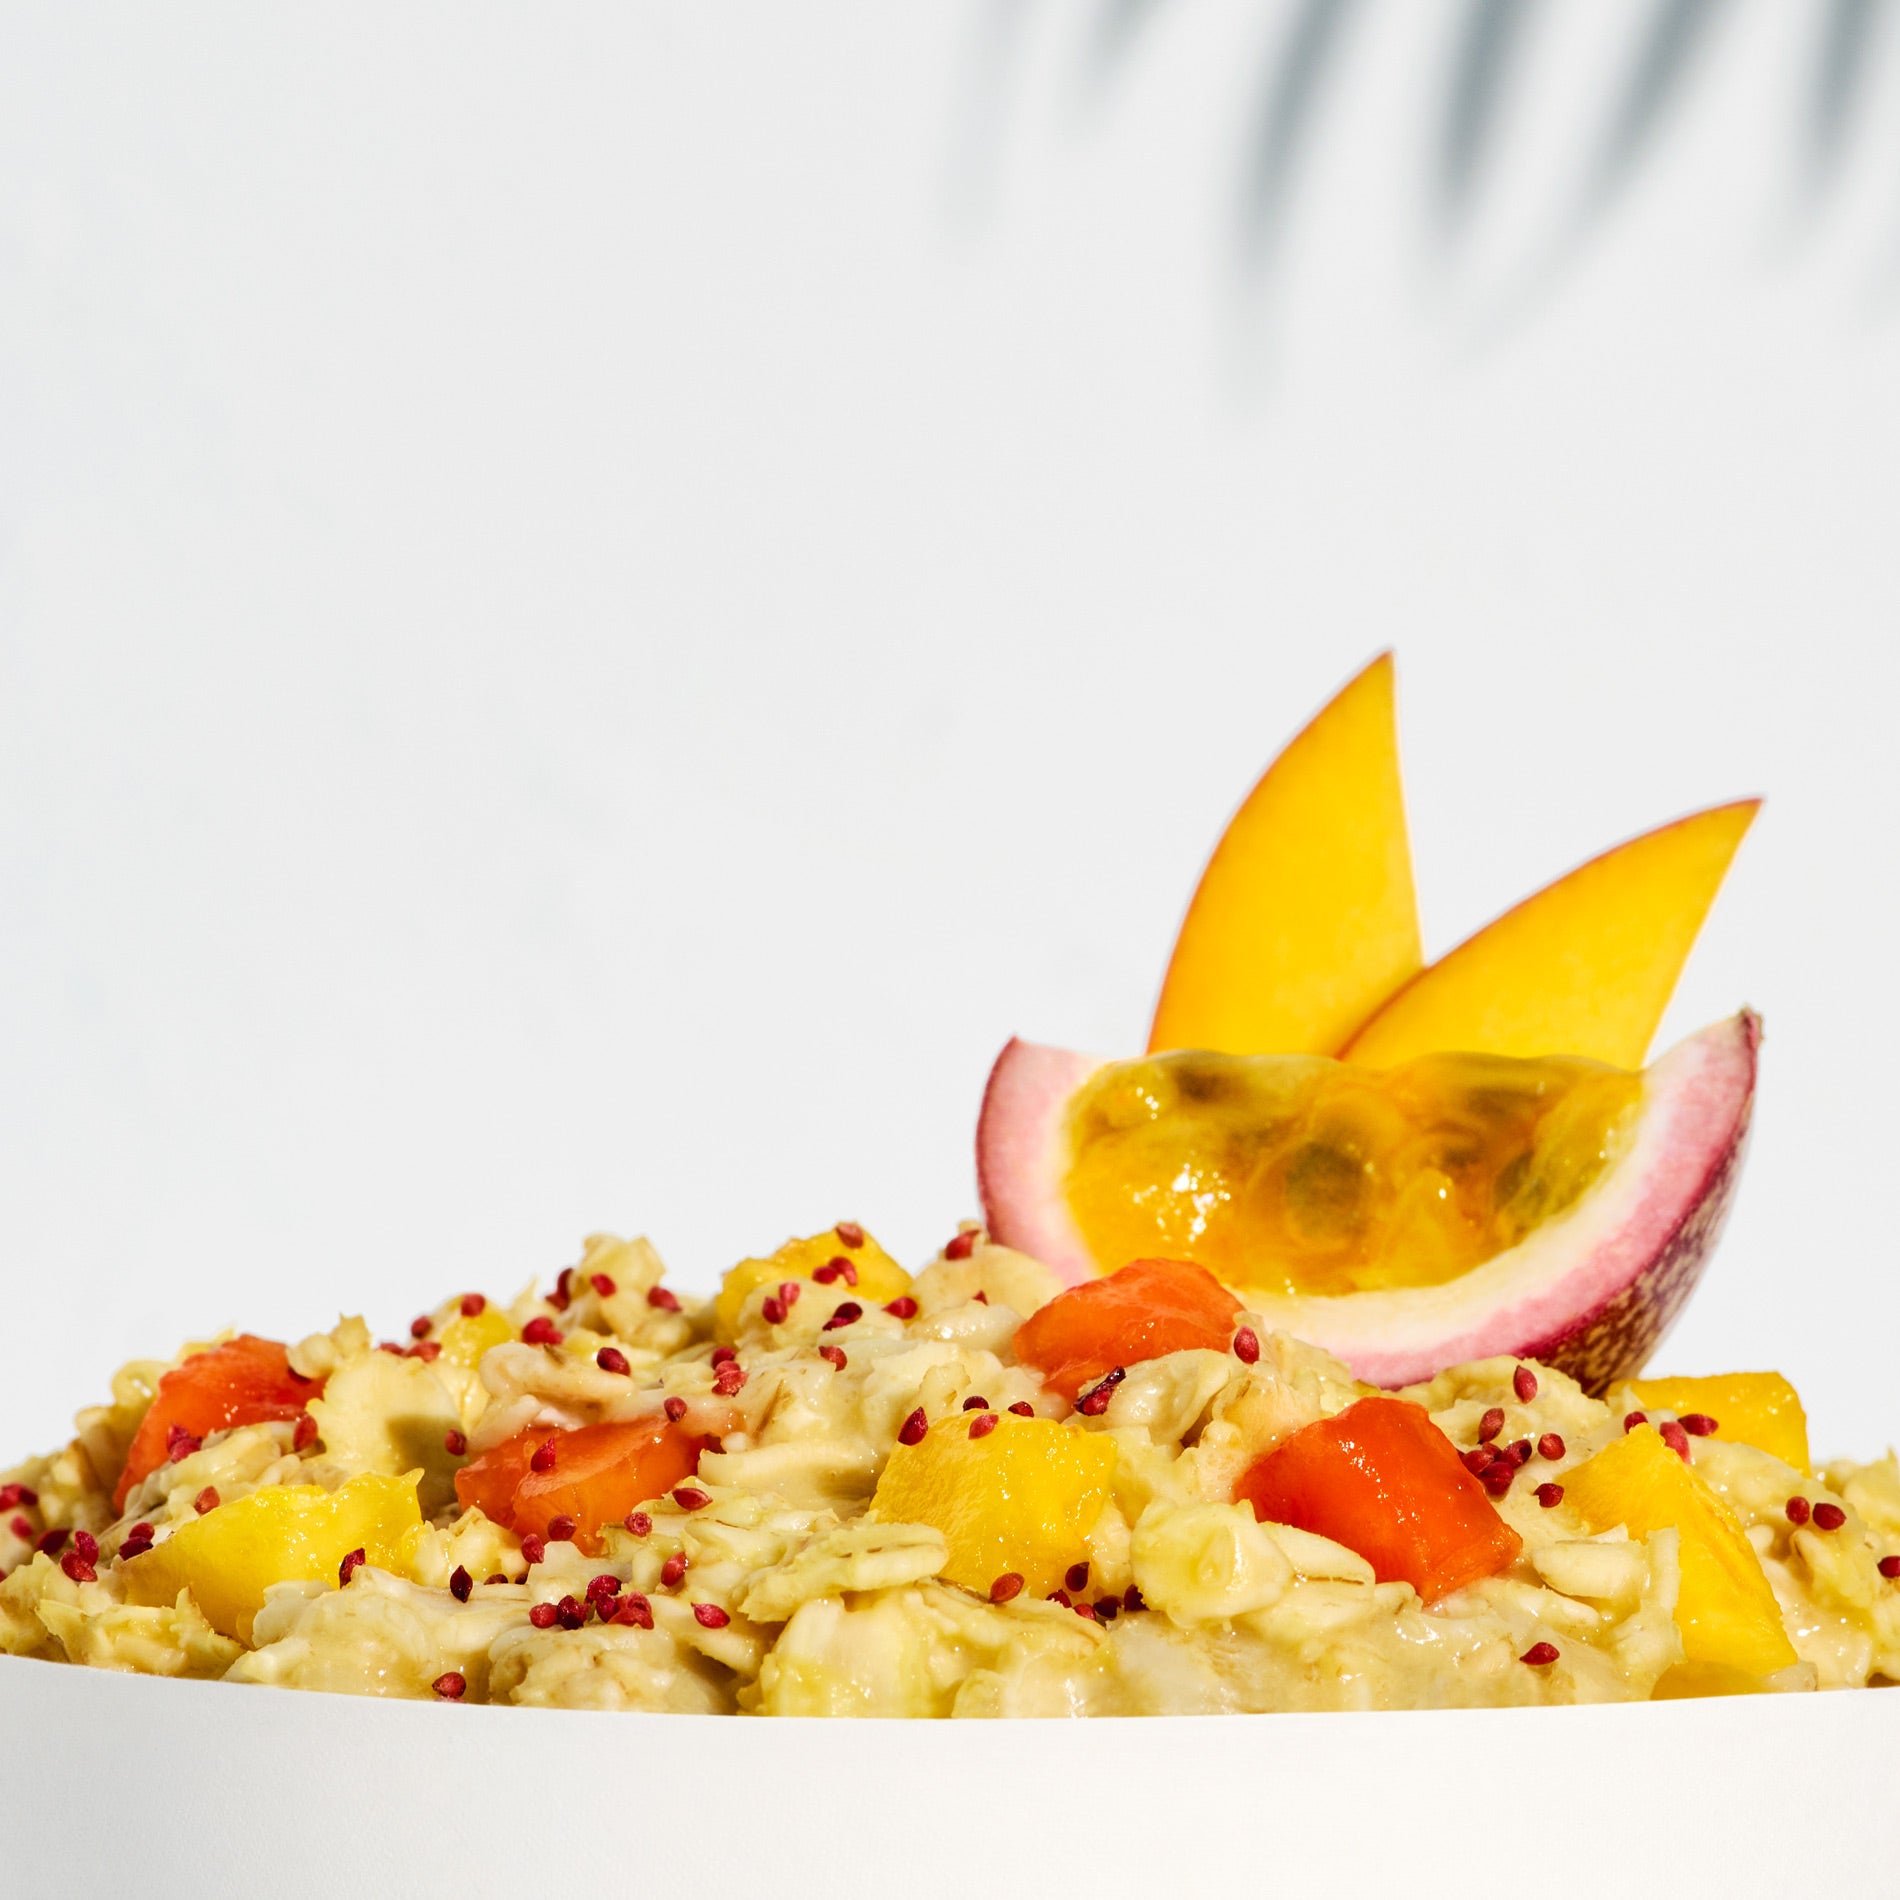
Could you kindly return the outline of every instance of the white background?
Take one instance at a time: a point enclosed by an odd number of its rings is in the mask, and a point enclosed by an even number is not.
[[[1807,1394],[1822,1450],[1875,1449],[1900,1433],[1893,1155],[1900,1131],[1895,499],[1900,440],[1900,36],[1886,20],[1832,148],[1813,127],[1826,4],[1566,0],[1535,12],[1460,228],[1439,213],[1449,75],[1479,4],[1322,6],[1272,0],[866,0],[863,4],[0,8],[0,1265],[7,1296],[0,1448],[47,1446],[120,1358],[228,1323],[290,1334],[359,1307],[388,1330],[442,1292],[553,1271],[591,1228],[646,1230],[701,1285],[733,1257],[851,1213],[915,1256],[973,1208],[969,1138],[986,1064],[1011,1032],[1118,1053],[1138,1047],[1178,915],[1225,814],[1289,732],[1375,649],[1396,644],[1427,948],[1439,949],[1585,854],[1701,803],[1769,794],[1670,1016],[1673,1034],[1753,1001],[1770,1028],[1756,1149],[1726,1247],[1663,1361],[1681,1371],[1779,1364]]]

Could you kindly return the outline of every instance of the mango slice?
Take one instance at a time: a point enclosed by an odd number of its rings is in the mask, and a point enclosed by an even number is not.
[[[1700,1413],[1715,1419],[1720,1437],[1762,1449],[1805,1474],[1811,1467],[1805,1411],[1793,1386],[1780,1374],[1770,1372],[1675,1378],[1647,1378],[1628,1382],[1625,1386],[1639,1408],[1664,1410],[1678,1415]]]
[[[263,1607],[267,1586],[283,1581],[324,1579],[335,1584],[343,1558],[360,1547],[370,1565],[391,1571],[404,1571],[421,1522],[414,1473],[398,1478],[361,1474],[333,1493],[316,1486],[267,1486],[180,1526],[168,1540],[122,1566],[128,1601],[147,1606],[169,1605],[187,1588],[212,1628],[248,1644],[254,1615]]]
[[[816,1281],[829,1309],[849,1299],[868,1309],[906,1294],[912,1277],[862,1229],[849,1225],[807,1238],[788,1241],[768,1257],[744,1259],[726,1273],[715,1306],[715,1332],[722,1341],[732,1341],[745,1300],[759,1287],[787,1280]],[[850,1271],[832,1271],[837,1262]]]
[[[1208,863],[1177,938],[1152,1026],[1149,1050],[1194,1048],[1233,1053],[1331,1054],[1367,1017],[1419,971],[1422,961],[1395,730],[1392,656],[1387,652],[1351,681],[1276,758],[1231,821]]]
[[[1564,1480],[1564,1499],[1595,1533],[1623,1525],[1634,1538],[1668,1527],[1679,1533],[1681,1581],[1675,1616],[1688,1662],[1719,1665],[1752,1676],[1765,1676],[1798,1661],[1772,1590],[1739,1521],[1712,1489],[1667,1445],[1653,1426],[1642,1424],[1569,1473]]]
[[[942,1532],[949,1550],[942,1576],[984,1595],[1009,1572],[1022,1576],[1027,1592],[1041,1598],[1060,1586],[1067,1567],[1086,1555],[1086,1541],[1110,1496],[1118,1456],[1113,1441],[1069,1423],[974,1411],[932,1421],[918,1444],[895,1446],[878,1484],[869,1515],[880,1522],[928,1525]]]
[[[442,1328],[439,1338],[442,1358],[467,1371],[473,1371],[485,1353],[495,1346],[512,1341],[518,1335],[505,1312],[491,1304],[475,1315],[458,1314]]]
[[[1452,1050],[1526,1057],[1577,1055],[1629,1070],[1640,1068],[1700,927],[1760,800],[1747,800],[1703,811],[1628,841],[1579,867],[1498,918],[1410,982],[1347,1041],[1341,1055],[1360,1065],[1385,1069],[1434,1051]]]

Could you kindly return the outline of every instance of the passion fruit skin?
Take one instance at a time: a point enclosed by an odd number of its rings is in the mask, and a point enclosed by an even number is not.
[[[1427,1378],[1446,1366],[1511,1353],[1563,1369],[1594,1394],[1641,1370],[1682,1308],[1707,1265],[1735,1192],[1751,1121],[1761,1035],[1760,1019],[1746,1010],[1679,1043],[1646,1071],[1643,1104],[1627,1151],[1573,1207],[1471,1272],[1443,1285],[1320,1297],[1288,1297],[1234,1289],[1269,1326],[1331,1349],[1368,1383],[1396,1387]],[[1067,1206],[1068,1106],[1101,1059],[1015,1040],[1002,1051],[990,1075],[977,1132],[977,1177],[987,1226],[996,1240],[1039,1258],[1072,1284],[1125,1263],[1094,1260]]]

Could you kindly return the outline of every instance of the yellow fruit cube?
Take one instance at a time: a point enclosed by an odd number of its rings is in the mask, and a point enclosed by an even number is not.
[[[1797,1662],[1772,1589],[1738,1519],[1712,1489],[1669,1447],[1654,1427],[1643,1424],[1570,1472],[1564,1480],[1564,1499],[1596,1533],[1622,1525],[1635,1538],[1669,1527],[1679,1532],[1681,1585],[1675,1615],[1687,1659],[1763,1676]]]
[[[254,1618],[270,1585],[283,1581],[325,1579],[335,1583],[343,1558],[360,1547],[370,1565],[391,1571],[405,1571],[421,1525],[414,1472],[401,1478],[359,1475],[333,1493],[314,1485],[267,1486],[180,1526],[169,1539],[123,1565],[127,1600],[150,1607],[174,1604],[180,1589],[188,1589],[208,1623],[221,1633],[248,1643]]]
[[[495,1346],[512,1341],[517,1335],[506,1313],[491,1304],[475,1315],[460,1314],[447,1323],[440,1334],[441,1358],[471,1372],[486,1352]]]
[[[1700,1413],[1715,1419],[1720,1437],[1762,1449],[1805,1474],[1811,1468],[1805,1411],[1793,1386],[1778,1373],[1741,1373],[1693,1378],[1648,1378],[1628,1382],[1627,1388],[1640,1408],[1657,1408],[1680,1415]]]
[[[863,1230],[847,1224],[812,1237],[788,1241],[769,1257],[742,1260],[725,1275],[715,1307],[715,1330],[721,1341],[732,1341],[745,1300],[760,1287],[787,1280],[816,1281],[821,1273],[827,1277],[819,1285],[832,1307],[849,1299],[868,1309],[908,1293],[912,1277]],[[834,1263],[843,1263],[834,1276]]]
[[[942,1576],[987,1596],[998,1577],[1015,1572],[1031,1595],[1045,1596],[1060,1586],[1066,1569],[1086,1554],[1085,1542],[1110,1497],[1118,1454],[1113,1441],[1070,1424],[1004,1413],[956,1413],[929,1424],[920,1442],[895,1447],[877,1486],[870,1514],[882,1522],[930,1525],[942,1533],[949,1549]]]

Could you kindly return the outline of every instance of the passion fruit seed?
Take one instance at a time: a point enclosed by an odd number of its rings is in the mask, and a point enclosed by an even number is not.
[[[1007,1572],[998,1576],[991,1584],[989,1594],[991,1602],[999,1604],[1008,1602],[1022,1592],[1026,1581],[1020,1573]]]
[[[1089,1577],[1089,1562],[1079,1561],[1069,1567],[1064,1576],[1064,1585],[1069,1591],[1079,1593],[1087,1588]]]
[[[452,1573],[449,1582],[449,1591],[458,1602],[467,1603],[472,1595],[473,1581],[471,1574],[464,1566],[458,1565]]]

